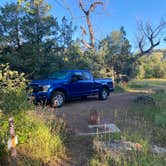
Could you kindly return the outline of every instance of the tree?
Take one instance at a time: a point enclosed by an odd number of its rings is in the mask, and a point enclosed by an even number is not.
[[[82,26],[81,25],[82,33],[82,38],[81,40],[83,44],[86,48],[94,48],[95,42],[94,32],[93,29],[90,17],[90,14],[94,11],[98,4],[99,5],[103,5],[103,2],[101,1],[95,1],[91,3],[89,8],[86,10],[84,6],[84,4],[82,0],[79,0],[79,5],[81,9],[85,15],[87,24],[88,26],[90,38],[90,44],[85,41],[84,39],[84,35],[88,34],[87,33],[84,27]]]
[[[141,21],[138,22],[138,34],[136,38],[137,38],[138,47],[140,51],[136,56],[139,57],[143,56],[143,55],[151,53],[152,50],[159,45],[161,40],[162,34],[162,33],[166,28],[166,22],[163,18],[163,20],[161,20],[159,24],[157,26],[153,26],[152,23],[148,22],[144,23]]]
[[[132,70],[135,63],[135,59],[134,58],[131,54],[131,46],[126,36],[126,31],[125,33],[124,27],[121,27],[119,31],[112,31],[111,34],[101,41],[99,47],[100,52],[104,52],[102,53],[105,54],[105,65],[106,63],[108,68],[110,68],[111,67],[114,72],[115,70],[116,76],[114,77],[119,77],[121,73],[129,76],[132,76],[133,72],[133,70]]]
[[[30,0],[20,1],[23,3],[13,4],[15,3],[5,5],[4,7],[0,9],[0,20],[2,20],[0,23],[0,40],[2,44],[0,54],[0,61],[3,63],[10,63],[11,68],[18,71],[23,72],[31,78],[42,77],[48,74],[49,72],[57,70],[63,67],[67,61],[65,61],[66,56],[69,56],[70,52],[69,49],[72,45],[72,36],[75,29],[73,26],[71,20],[70,22],[64,17],[61,23],[58,23],[56,18],[49,14],[49,7],[44,0],[36,0],[32,1]]]
[[[66,54],[65,53],[65,49],[69,48],[71,45],[73,41],[72,37],[74,32],[76,29],[76,27],[73,27],[72,22],[73,21],[67,22],[69,21],[65,18],[67,17],[63,17],[61,22],[59,36],[58,43],[58,47],[61,52],[62,55]]]
[[[22,16],[22,11],[20,10],[18,10],[17,5],[13,3],[9,4],[7,4],[3,7],[0,8],[1,13],[0,14],[0,39],[1,47],[4,48],[10,47],[14,47],[19,49],[21,44],[21,39],[20,24]]]
[[[140,78],[166,78],[166,60],[164,58],[164,52],[162,51],[155,51],[149,56],[144,56],[140,58],[139,57],[140,65],[138,67],[137,77]]]
[[[41,43],[51,39],[53,38],[51,37],[57,35],[58,27],[59,29],[56,19],[49,15],[49,11],[50,7],[47,4],[46,5],[44,0],[32,1],[30,5],[29,6],[29,11],[28,8],[26,14],[23,18],[22,23],[22,33],[24,34],[25,42],[36,44],[39,46],[40,44]]]

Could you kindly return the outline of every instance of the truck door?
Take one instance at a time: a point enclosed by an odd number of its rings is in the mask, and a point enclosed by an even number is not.
[[[70,91],[71,96],[74,97],[87,96],[91,94],[92,94],[93,88],[93,81],[92,77],[88,71],[77,71],[79,72],[74,72],[72,76],[71,75]]]

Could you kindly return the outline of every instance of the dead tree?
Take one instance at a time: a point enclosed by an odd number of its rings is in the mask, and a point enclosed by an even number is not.
[[[146,22],[145,24],[141,21],[138,22],[138,30],[139,32],[137,36],[136,37],[138,45],[138,47],[140,51],[136,56],[139,57],[141,57],[146,54],[150,54],[152,50],[160,44],[160,41],[162,36],[162,32],[165,30],[166,26],[166,22],[165,20],[161,20],[159,25],[155,26],[153,26],[150,22]]]
[[[84,35],[88,34],[87,33],[84,27],[82,25],[81,27],[82,33],[82,37],[81,41],[83,45],[87,48],[94,48],[95,42],[94,32],[93,29],[92,24],[90,18],[90,14],[93,12],[97,5],[103,5],[103,2],[101,1],[96,1],[90,4],[90,6],[87,11],[85,8],[85,6],[82,1],[83,0],[79,0],[79,5],[81,9],[85,15],[88,28],[90,37],[90,44],[85,41],[84,39]]]

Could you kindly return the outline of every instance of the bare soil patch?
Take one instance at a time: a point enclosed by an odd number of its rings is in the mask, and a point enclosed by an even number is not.
[[[77,100],[66,103],[63,107],[56,110],[56,115],[64,118],[71,133],[67,138],[67,142],[66,144],[70,158],[72,166],[85,166],[93,155],[93,137],[85,136],[78,136],[78,133],[81,133],[90,132],[90,129],[88,128],[88,124],[90,116],[90,111],[92,110],[96,110],[101,119],[101,124],[108,123],[115,123],[121,119],[121,115],[123,116],[125,111],[126,112],[131,109],[137,94],[138,93],[120,93],[116,94],[111,94],[108,100],[102,101],[98,100],[98,96],[89,97],[88,99],[84,100]]]
[[[98,100],[97,96],[93,97],[89,97],[88,99],[84,100],[80,100],[72,101],[68,103],[66,103],[63,107],[56,110],[58,116],[63,116],[69,128],[75,133],[84,132],[88,132],[89,128],[88,129],[88,124],[91,110],[96,110],[101,119],[101,123],[115,123],[117,119],[116,114],[120,115],[120,112],[123,112],[128,110],[132,108],[132,105],[137,94],[135,93],[121,93],[117,94],[111,94],[108,100],[102,101]]]

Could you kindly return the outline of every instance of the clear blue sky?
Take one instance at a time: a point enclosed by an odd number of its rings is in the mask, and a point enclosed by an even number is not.
[[[155,25],[159,23],[161,18],[164,17],[166,18],[166,0],[105,0],[107,3],[107,5],[103,11],[103,8],[99,6],[91,16],[95,34],[97,40],[98,39],[99,40],[104,37],[108,34],[113,30],[118,30],[122,25],[124,26],[127,33],[127,36],[133,46],[133,50],[135,50],[135,43],[134,45],[135,35],[137,31],[136,22],[137,18],[138,19],[145,21],[149,20],[150,21]],[[86,23],[82,13],[78,6],[78,0],[64,0],[66,2],[66,6],[70,6],[70,8],[75,19],[71,19],[71,14],[67,11],[62,2],[63,0],[44,0],[47,2],[52,6],[51,13],[59,19],[60,19],[64,16],[68,17],[67,18],[72,20],[74,25],[78,26],[76,33],[75,32],[75,37],[79,36],[81,32],[79,28],[81,24],[82,25],[85,25]],[[15,0],[0,0],[0,4],[2,5],[6,3],[6,2],[17,1]],[[161,43],[160,47],[166,47],[166,43]],[[90,0],[86,0],[84,1],[88,1]]]

